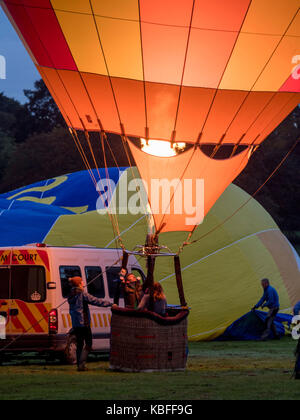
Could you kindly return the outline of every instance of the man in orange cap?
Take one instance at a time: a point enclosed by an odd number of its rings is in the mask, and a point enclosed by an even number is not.
[[[72,321],[73,330],[77,341],[77,361],[78,371],[83,371],[87,370],[86,366],[86,362],[88,355],[92,348],[92,333],[90,325],[91,320],[90,316],[89,305],[101,307],[107,307],[111,306],[111,303],[102,299],[97,298],[85,292],[84,291],[84,285],[81,277],[75,277],[68,279],[72,288],[68,301],[70,308],[70,313]]]

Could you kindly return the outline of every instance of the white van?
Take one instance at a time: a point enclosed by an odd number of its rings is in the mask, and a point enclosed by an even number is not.
[[[22,247],[6,248],[0,248],[0,319],[6,324],[5,333],[5,339],[0,339],[0,354],[15,352],[38,352],[45,355],[50,354],[62,357],[70,363],[76,363],[76,340],[72,332],[72,326],[67,299],[70,289],[68,278],[76,276],[82,276],[87,292],[94,296],[108,300],[113,303],[116,283],[122,264],[122,249],[102,249],[82,246],[65,248],[48,246],[44,244],[36,244]],[[90,306],[93,337],[93,352],[108,352],[110,345],[110,330],[111,312],[110,308],[101,308]],[[144,274],[135,257],[130,254],[128,265],[129,271],[144,279]],[[124,306],[122,297],[119,305]]]

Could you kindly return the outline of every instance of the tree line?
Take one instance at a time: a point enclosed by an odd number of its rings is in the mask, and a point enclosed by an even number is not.
[[[0,193],[6,192],[45,179],[86,169],[84,164],[61,115],[47,88],[42,80],[37,80],[33,89],[24,91],[27,100],[24,105],[0,92]],[[300,149],[299,144],[280,169],[255,197],[273,217],[279,226],[295,244],[300,243],[300,174],[299,167]],[[247,167],[235,181],[236,184],[252,195],[259,188],[285,156],[300,135],[300,110],[298,106],[267,139],[253,155]],[[108,151],[106,155],[106,162],[108,166],[115,166],[115,159],[119,166],[128,166],[128,158],[124,150],[120,137],[116,135],[109,135],[112,154]],[[105,167],[105,161],[100,144],[99,134],[91,134],[91,143],[98,166]],[[87,143],[82,133],[80,140],[85,153],[92,164],[93,160]]]

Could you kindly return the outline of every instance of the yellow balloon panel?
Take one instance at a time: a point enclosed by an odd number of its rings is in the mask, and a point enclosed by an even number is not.
[[[222,80],[220,85],[220,89],[252,90],[252,88],[267,62],[272,55],[280,40],[280,36],[273,36],[249,34],[241,33],[238,39],[234,50]]]
[[[103,16],[121,19],[135,20],[139,21],[139,0],[93,0],[91,1],[94,14],[101,16]]]
[[[238,242],[220,249],[214,253],[196,261],[186,268],[183,263],[183,279],[186,298],[191,308],[191,313],[189,319],[189,339],[193,341],[214,339],[223,333],[227,327],[246,313],[255,305],[262,296],[261,279],[267,277],[279,293],[281,308],[288,309],[291,305],[287,290],[273,256],[264,245],[258,236],[253,235]],[[174,277],[161,282],[170,301],[176,300],[176,287],[174,287]]]
[[[293,67],[292,58],[299,53],[299,38],[285,36],[280,43],[274,54],[271,58],[265,69],[257,82],[254,87],[253,91],[275,91],[279,90],[289,77],[291,73]]]
[[[51,0],[51,3],[54,9],[59,10],[74,12],[91,14],[92,13],[89,0],[74,0],[70,1],[60,0]]]
[[[296,17],[295,18],[291,24],[287,32],[287,35],[290,36],[296,36],[300,37],[300,10],[299,10]],[[299,3],[299,9],[300,7],[300,1]]]
[[[96,27],[93,16],[75,13],[56,11],[56,15],[67,42],[79,71],[107,75],[107,72],[104,57],[102,52]]]
[[[300,5],[299,0],[252,0],[251,4],[241,31],[242,32],[279,35],[283,35],[289,27],[291,21],[298,10]]]
[[[287,292],[289,296],[291,303],[293,307],[299,300],[300,292],[300,267],[295,257],[296,251],[290,245],[287,240],[279,230],[270,235],[270,232],[263,232],[259,234],[259,238],[272,255],[276,263]]]
[[[110,76],[121,77],[139,80],[143,80],[143,75],[142,54],[140,32],[140,26],[138,22],[136,22],[105,18],[96,17],[97,25],[109,71]]]

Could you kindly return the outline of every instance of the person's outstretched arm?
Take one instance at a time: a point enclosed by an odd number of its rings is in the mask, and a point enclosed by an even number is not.
[[[259,301],[254,307],[254,309],[256,309],[263,305],[263,304],[266,300],[267,294],[267,292],[265,291],[262,297]]]
[[[294,307],[293,312],[294,316],[299,315],[300,311],[300,300]]]
[[[87,293],[83,293],[83,297],[86,302],[91,305],[99,307],[111,307],[112,305],[112,303],[104,299],[98,298],[95,297]]]

